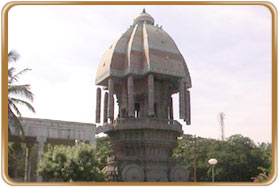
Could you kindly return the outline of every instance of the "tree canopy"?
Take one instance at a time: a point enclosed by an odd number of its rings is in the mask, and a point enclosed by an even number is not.
[[[30,111],[35,112],[35,110],[31,104],[29,103],[33,101],[33,94],[31,91],[30,85],[28,84],[16,84],[16,82],[18,82],[20,76],[31,69],[26,68],[20,71],[16,73],[15,74],[16,70],[14,67],[10,67],[12,62],[16,62],[18,60],[19,56],[19,54],[15,51],[13,50],[8,53],[8,67],[9,65],[8,72],[8,115],[9,133],[10,131],[11,125],[13,125],[18,134],[24,136],[23,128],[22,127],[20,121],[17,117],[21,117],[21,113],[18,107],[19,105],[24,106],[30,110]]]
[[[215,181],[224,182],[252,182],[254,177],[258,175],[263,171],[259,168],[271,168],[271,144],[263,144],[257,145],[250,139],[239,134],[229,137],[226,141],[197,137],[196,140],[196,157],[197,181],[202,182],[211,181],[211,172],[209,164],[207,163],[209,159],[214,158],[219,161],[215,167]],[[195,139],[191,134],[183,138],[178,140],[178,145],[173,152],[173,156],[178,159],[183,166],[186,167],[189,173],[189,177],[190,181],[194,181],[194,143]]]
[[[107,164],[107,158],[111,156],[112,156],[113,151],[109,141],[109,137],[107,136],[102,136],[104,137],[100,137],[96,138],[97,145],[96,150],[96,157],[100,163],[100,169],[103,169]]]
[[[96,181],[98,182],[105,181],[105,177],[100,168],[100,162],[97,160],[95,151],[92,146],[84,143],[80,143],[77,145],[72,147],[68,146],[58,145],[53,146],[49,144],[41,155],[41,160],[38,169],[38,173],[47,181],[52,180],[57,181],[61,180],[66,182],[67,181]]]

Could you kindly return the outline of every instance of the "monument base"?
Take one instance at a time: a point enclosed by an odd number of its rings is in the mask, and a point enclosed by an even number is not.
[[[177,121],[171,120],[166,120],[151,118],[128,118],[123,119],[118,119],[112,124],[106,124],[105,133],[109,135],[112,147],[114,151],[114,156],[108,159],[108,165],[103,169],[110,181],[137,182],[183,182],[188,181],[188,176],[185,168],[178,165],[175,159],[172,158],[172,151],[177,144],[177,137],[181,135],[182,131],[182,127]]]

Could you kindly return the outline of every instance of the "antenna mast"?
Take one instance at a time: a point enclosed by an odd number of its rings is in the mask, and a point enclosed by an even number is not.
[[[221,140],[224,141],[225,140],[224,129],[224,122],[225,114],[222,112],[218,114],[218,120],[220,125],[221,131]]]

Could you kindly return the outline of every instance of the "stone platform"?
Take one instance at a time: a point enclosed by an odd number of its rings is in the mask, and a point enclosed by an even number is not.
[[[181,135],[182,131],[181,125],[176,120],[170,120],[151,118],[126,118],[122,119],[118,119],[111,124],[105,124],[103,127],[105,133],[109,135],[112,147],[115,155],[108,160],[108,165],[104,170],[112,181],[139,182],[159,182],[182,181],[187,181],[187,174],[185,169],[177,165],[175,160],[172,157],[172,150],[177,144],[177,137]]]

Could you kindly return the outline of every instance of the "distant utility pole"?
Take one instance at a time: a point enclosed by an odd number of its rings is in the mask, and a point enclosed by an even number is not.
[[[218,120],[220,125],[221,131],[221,140],[224,141],[225,140],[224,129],[224,122],[225,114],[222,112],[218,114]]]

